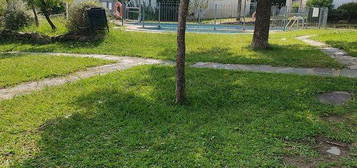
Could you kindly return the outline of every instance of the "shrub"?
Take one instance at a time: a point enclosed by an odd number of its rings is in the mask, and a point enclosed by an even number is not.
[[[83,1],[85,2],[75,4],[74,3],[69,12],[69,19],[67,25],[68,30],[73,33],[73,32],[78,33],[88,33],[89,31],[89,27],[90,25],[87,16],[86,11],[91,8],[96,8],[101,6],[95,1]]]
[[[30,24],[31,20],[32,20],[30,16],[25,12],[19,9],[6,9],[3,18],[3,25],[5,29],[12,30],[18,30]]]
[[[306,3],[308,7],[326,7],[330,9],[334,8],[333,7],[333,0],[308,0],[307,3]]]
[[[345,14],[346,18],[347,17],[349,22],[351,22],[353,18],[357,18],[357,3],[349,3],[341,5],[338,9],[341,13]]]

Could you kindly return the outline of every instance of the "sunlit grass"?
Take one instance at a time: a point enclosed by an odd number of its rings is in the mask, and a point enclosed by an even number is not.
[[[51,28],[47,21],[43,16],[39,15],[39,23],[40,21],[39,27],[36,27],[36,25],[34,23],[29,26],[22,29],[21,31],[26,32],[35,32],[51,36],[59,35],[67,33],[68,31],[66,27],[67,22],[62,15],[60,16],[51,17],[51,19],[56,26],[57,28],[55,31]]]
[[[271,49],[265,50],[253,50],[250,46],[252,35],[248,34],[203,34],[187,33],[187,61],[191,63],[203,61],[208,62],[251,64],[267,64],[277,66],[308,67],[342,68],[343,66],[316,48],[308,45],[294,38],[300,35],[334,32],[331,30],[304,30],[302,31],[283,32],[277,33],[271,33],[270,38]],[[1,42],[0,51],[26,51],[49,52],[89,53],[96,54],[110,54],[124,56],[134,56],[170,60],[175,60],[176,52],[176,33],[170,33],[159,34],[155,33],[128,32],[117,29],[111,29],[106,38],[102,40],[94,42],[75,42],[57,43],[45,45],[34,45],[30,43],[6,42]]]
[[[84,69],[87,67],[95,66],[110,63],[110,61],[103,60],[90,58],[81,58],[61,56],[27,55],[1,54],[0,55],[0,89],[5,87],[12,86],[19,83],[24,82],[30,81],[37,80],[49,77],[53,77],[63,75],[79,70]]]
[[[327,34],[322,34],[314,37],[312,38],[324,42],[334,47],[342,49],[352,56],[357,57],[357,31],[347,32],[341,32],[335,31],[335,32]]]
[[[351,144],[356,142],[357,103],[355,98],[346,105],[336,107],[320,104],[316,99],[316,95],[325,92],[340,90],[356,93],[357,79],[268,74],[187,68],[187,91],[188,101],[184,106],[173,105],[175,93],[175,67],[145,66],[79,81],[75,83],[53,88],[10,100],[0,102],[0,166],[27,167],[225,167],[284,167],[284,157],[298,157],[307,160],[319,160],[322,154],[317,151],[312,140],[319,136]],[[330,160],[316,164],[335,164],[339,167],[353,167],[357,150],[354,146],[349,152],[349,156],[334,161]],[[352,116],[345,122],[331,123],[322,119],[329,115]]]

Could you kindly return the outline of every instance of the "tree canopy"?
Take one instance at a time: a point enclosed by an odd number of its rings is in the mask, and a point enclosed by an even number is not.
[[[333,0],[308,0],[306,4],[307,4],[308,7],[326,7],[330,9],[333,8]]]

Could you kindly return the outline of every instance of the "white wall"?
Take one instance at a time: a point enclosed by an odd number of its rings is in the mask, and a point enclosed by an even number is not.
[[[357,0],[335,0],[333,1],[334,7],[335,8],[337,8],[342,5],[346,3],[354,2],[357,3]]]

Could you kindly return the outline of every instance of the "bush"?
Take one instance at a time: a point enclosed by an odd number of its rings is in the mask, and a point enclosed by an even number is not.
[[[334,8],[333,7],[333,0],[308,0],[307,3],[306,3],[308,7],[326,7],[330,9]]]
[[[72,6],[69,12],[69,19],[67,25],[68,30],[73,33],[87,33],[90,31],[89,28],[89,22],[87,16],[86,11],[91,8],[96,8],[101,6],[95,1],[83,1],[85,2],[75,4]]]
[[[31,20],[32,20],[30,16],[25,12],[19,9],[7,9],[2,17],[3,23],[3,27],[6,29],[15,31],[20,29],[30,24]]]
[[[340,6],[337,10],[338,10],[345,15],[346,18],[348,18],[348,21],[351,22],[353,18],[357,18],[357,3],[346,3],[348,4],[344,4]]]
[[[344,11],[336,9],[331,9],[333,10],[330,10],[328,14],[328,18],[329,22],[337,22],[341,20],[345,20],[346,18],[346,13]]]

